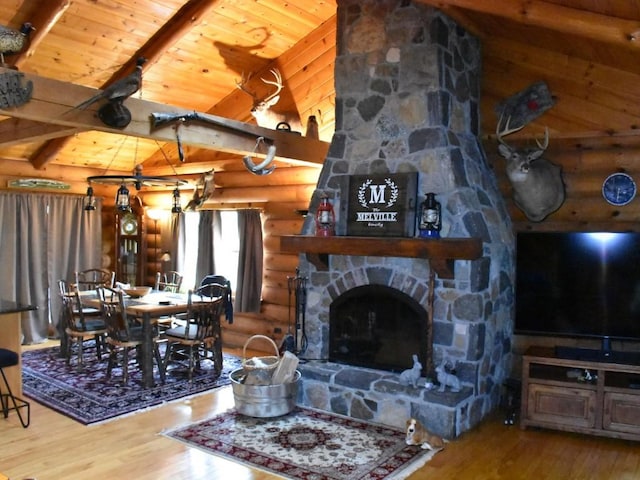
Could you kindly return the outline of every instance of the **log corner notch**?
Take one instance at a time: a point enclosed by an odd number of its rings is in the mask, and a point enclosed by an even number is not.
[[[29,102],[17,108],[0,107],[0,115],[40,124],[40,129],[28,128],[22,140],[30,142],[53,138],[54,134],[44,126],[56,125],[60,127],[60,135],[56,142],[61,142],[71,129],[78,131],[94,130],[156,140],[160,142],[176,142],[174,128],[151,129],[151,118],[154,113],[189,116],[193,111],[135,98],[127,98],[127,105],[132,114],[132,121],[125,129],[119,130],[107,126],[98,119],[96,112],[97,107],[84,110],[75,110],[74,106],[84,99],[89,98],[97,93],[96,89],[24,73],[24,82],[33,82],[33,95]],[[329,148],[329,143],[283,131],[263,128],[258,126],[208,114],[201,112],[200,116],[209,120],[205,126],[199,122],[185,122],[180,128],[181,144],[245,156],[263,157],[267,154],[253,152],[257,136],[273,139],[277,160],[304,165],[317,165],[323,163]],[[51,146],[41,153],[43,160],[37,168],[42,168],[56,154]],[[0,121],[0,138],[3,133]],[[8,70],[0,68],[0,74]]]

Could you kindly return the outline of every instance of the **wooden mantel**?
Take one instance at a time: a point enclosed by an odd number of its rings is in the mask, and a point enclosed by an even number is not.
[[[326,270],[328,266],[327,255],[344,255],[398,257],[425,258],[429,260],[431,266],[441,278],[454,279],[454,260],[472,260],[482,257],[482,241],[477,238],[456,238],[434,239],[394,237],[375,237],[343,236],[323,237],[299,235],[280,236],[280,246],[282,252],[293,253],[306,253],[308,260],[320,270]]]

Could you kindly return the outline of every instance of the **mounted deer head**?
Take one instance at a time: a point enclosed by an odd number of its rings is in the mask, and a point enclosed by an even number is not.
[[[513,196],[515,204],[523,211],[529,220],[536,222],[541,221],[561,206],[565,198],[565,190],[560,167],[541,157],[548,146],[549,139],[546,127],[544,141],[536,140],[537,149],[523,150],[518,150],[510,146],[502,139],[505,136],[520,130],[525,126],[510,128],[510,117],[507,118],[504,126],[501,130],[503,119],[501,115],[496,128],[496,134],[499,144],[498,149],[500,154],[507,160],[506,167],[506,172],[513,189]]]
[[[248,89],[246,85],[251,76],[245,77],[244,73],[240,82],[236,81],[236,87],[253,98],[253,105],[251,111],[252,116],[256,119],[257,124],[262,127],[275,129],[278,124],[285,124],[289,125],[291,129],[301,129],[302,127],[298,113],[276,113],[271,108],[276,105],[280,99],[280,93],[283,88],[283,81],[279,70],[274,68],[269,71],[274,75],[274,80],[261,79],[265,84],[274,86],[276,90],[263,99],[259,99],[256,94]]]

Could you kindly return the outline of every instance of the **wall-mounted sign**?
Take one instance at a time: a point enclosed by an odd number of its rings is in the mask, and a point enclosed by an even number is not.
[[[70,184],[61,181],[45,179],[31,178],[29,179],[20,179],[12,180],[8,182],[8,187],[12,188],[41,189],[41,188],[60,190],[66,190],[70,189]]]
[[[347,235],[356,236],[386,236],[413,237],[415,232],[415,213],[418,173],[407,173],[364,175],[354,175],[349,177],[349,185],[347,215]]]
[[[0,107],[4,109],[8,108],[17,107],[26,103],[31,99],[33,88],[33,84],[30,79],[23,83],[24,74],[17,72],[6,72],[0,74]]]

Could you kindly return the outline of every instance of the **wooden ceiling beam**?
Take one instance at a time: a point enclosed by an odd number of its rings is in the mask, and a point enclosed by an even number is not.
[[[64,136],[72,135],[83,130],[74,127],[66,128],[53,124],[48,124],[16,118],[10,118],[0,122],[0,148],[4,148],[20,144],[32,142],[40,142]]]
[[[85,110],[74,109],[80,99],[89,98],[97,93],[96,89],[24,73],[23,82],[33,82],[33,92],[30,101],[18,107],[0,108],[0,115],[82,130],[93,130],[157,140],[161,142],[176,142],[176,126],[183,144],[213,150],[221,151],[242,156],[247,155],[257,158],[264,158],[266,154],[265,150],[254,152],[258,136],[273,140],[276,150],[276,159],[299,164],[323,164],[328,150],[328,143],[280,130],[272,130],[249,124],[204,113],[197,113],[205,122],[196,120],[183,122],[178,122],[159,128],[152,128],[151,120],[154,113],[165,113],[178,116],[194,114],[191,111],[131,97],[124,104],[131,112],[132,120],[126,128],[118,129],[107,126],[98,119],[97,112],[99,106],[95,105]],[[55,156],[56,152],[46,152],[46,155]],[[0,74],[11,70],[0,68]]]
[[[136,66],[136,62],[139,57],[145,57],[147,61],[143,67],[143,73],[156,63],[162,54],[179,40],[202,18],[215,6],[218,0],[190,0],[145,43],[136,54],[132,57],[103,84],[103,88],[132,72]],[[60,137],[49,141],[45,144],[29,159],[35,168],[42,168],[54,158],[64,147],[68,141],[68,137]]]
[[[29,18],[35,30],[30,34],[30,40],[27,48],[15,56],[14,65],[17,68],[21,67],[23,63],[31,57],[41,42],[70,6],[71,0],[50,0],[35,9],[34,16]]]
[[[442,10],[445,14],[457,7],[476,12],[497,16],[521,23],[600,41],[625,47],[640,49],[640,22],[622,19],[568,7],[545,1],[536,0],[416,0],[416,2],[432,6]],[[452,18],[457,17],[453,11]]]

